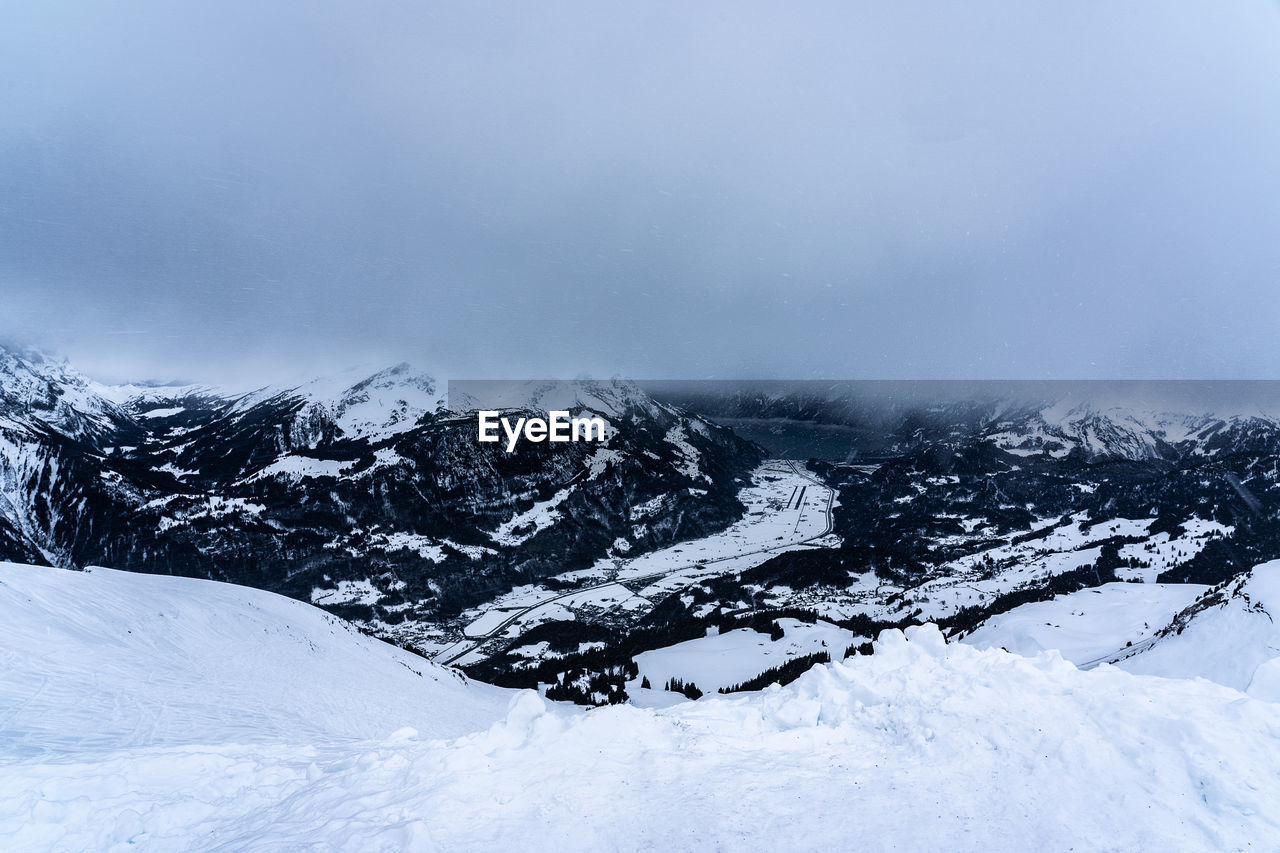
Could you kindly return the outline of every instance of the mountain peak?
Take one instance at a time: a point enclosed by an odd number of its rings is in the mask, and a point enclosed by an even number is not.
[[[287,386],[266,386],[241,396],[235,403],[232,411],[243,412],[273,401],[299,403],[298,422],[303,423],[330,423],[348,438],[380,439],[411,429],[423,415],[434,413],[443,405],[443,394],[437,381],[430,375],[404,362],[383,368],[354,367],[338,373]]]
[[[100,394],[97,385],[74,368],[64,359],[58,359],[36,350],[0,346],[0,414],[19,421],[35,420],[48,424],[78,439],[91,439],[111,429],[113,425],[129,420],[119,405]]]

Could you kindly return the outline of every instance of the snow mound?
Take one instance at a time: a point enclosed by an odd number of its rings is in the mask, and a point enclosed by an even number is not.
[[[45,764],[26,760],[0,770],[0,833],[31,847],[167,849],[490,850],[874,849],[980,851],[1067,850],[1259,850],[1280,846],[1280,779],[1274,757],[1280,744],[1280,707],[1209,682],[1140,677],[1109,666],[1083,673],[1052,652],[1029,658],[945,642],[935,627],[882,633],[873,655],[814,669],[790,685],[758,693],[711,697],[659,711],[619,705],[582,714],[563,711],[530,692],[515,694],[505,718],[488,729],[449,741],[426,741],[411,731],[389,731],[380,741],[155,748]]]
[[[507,692],[465,679],[418,656],[360,634],[351,625],[309,605],[266,592],[212,581],[94,569],[88,573],[0,562],[0,755],[7,759],[46,756],[81,756],[106,750],[198,744],[301,743],[350,738],[382,738],[409,725],[434,738],[452,736],[483,727],[501,715]]]

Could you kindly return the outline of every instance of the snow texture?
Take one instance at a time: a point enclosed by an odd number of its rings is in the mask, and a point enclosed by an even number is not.
[[[1057,596],[1049,601],[1029,603],[993,617],[964,638],[963,642],[982,648],[1001,648],[1024,655],[1033,655],[1045,650],[1056,650],[1077,666],[1121,653],[1128,643],[1139,643],[1152,637],[1206,590],[1206,586],[1191,584],[1154,584],[1110,583],[1102,586]]]
[[[1130,671],[1179,678],[1203,678],[1265,698],[1279,700],[1280,644],[1280,559],[1256,566],[1249,575],[1228,585],[1223,603],[1206,607],[1189,618],[1183,630],[1157,639],[1148,650],[1119,664]]]
[[[504,705],[503,691],[466,680],[415,655],[358,633],[350,624],[306,604],[263,591],[204,580],[130,573],[98,568],[85,572],[0,563],[0,721],[0,743],[5,758],[101,755],[121,750],[192,744],[311,743],[323,740],[382,738],[408,725],[430,736],[451,736],[487,725]]]
[[[710,697],[660,710],[618,706],[584,712],[549,703],[535,694],[472,685],[366,638],[303,604],[218,583],[94,570],[88,574],[6,565],[0,567],[4,668],[0,677],[0,834],[7,850],[673,850],[1024,850],[1203,851],[1270,850],[1280,845],[1279,707],[1211,682],[1138,676],[1110,666],[1082,672],[1051,651],[1032,658],[946,642],[934,626],[882,633],[873,655],[815,668],[790,685],[757,693]]]

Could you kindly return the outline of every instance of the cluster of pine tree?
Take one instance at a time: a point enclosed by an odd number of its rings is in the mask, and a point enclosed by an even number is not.
[[[831,663],[831,656],[827,650],[812,654],[793,658],[778,666],[767,670],[744,682],[719,689],[719,693],[726,694],[736,692],[761,690],[775,683],[785,685],[793,681],[817,664]]]
[[[573,667],[559,674],[558,680],[547,688],[546,698],[558,701],[570,701],[580,705],[597,706],[624,703],[628,698],[625,688],[625,682],[636,675],[635,663],[625,665],[609,666],[599,670]]]
[[[739,574],[710,579],[664,599],[634,627],[607,626],[576,621],[543,623],[510,644],[514,648],[546,641],[556,654],[537,661],[505,652],[466,668],[473,678],[502,686],[525,688],[553,685],[547,696],[590,705],[626,701],[627,695],[620,682],[617,690],[593,693],[571,685],[587,674],[606,675],[623,667],[627,680],[639,677],[634,657],[646,651],[705,636],[712,627],[721,633],[745,627],[763,633],[776,642],[786,636],[780,620],[789,618],[810,624],[824,618],[863,637],[875,637],[883,629],[906,627],[912,620],[881,621],[860,613],[835,621],[827,615],[801,606],[719,609],[695,615],[703,602],[733,600],[739,595],[741,584],[766,580],[753,569]],[[584,644],[601,645],[583,649]]]
[[[856,654],[861,655],[869,655],[873,654],[873,642],[868,640],[861,643],[852,644],[846,648],[844,655],[845,659]]]
[[[686,683],[681,679],[677,677],[673,677],[666,682],[665,690],[682,694],[690,699],[695,700],[701,697],[704,693],[691,681]]]

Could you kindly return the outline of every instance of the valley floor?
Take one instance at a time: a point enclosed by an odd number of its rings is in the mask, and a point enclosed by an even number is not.
[[[752,483],[738,494],[746,510],[743,518],[720,532],[633,557],[617,554],[600,560],[591,568],[558,576],[556,581],[575,585],[570,591],[554,592],[541,585],[524,585],[466,614],[462,638],[439,649],[433,658],[441,663],[463,666],[485,659],[487,643],[497,648],[535,626],[548,621],[603,618],[611,611],[626,613],[632,619],[648,611],[661,599],[703,579],[740,572],[762,563],[779,553],[804,547],[830,547],[838,543],[831,531],[835,492],[797,462],[771,459],[753,472]]]

